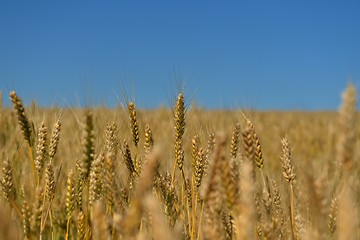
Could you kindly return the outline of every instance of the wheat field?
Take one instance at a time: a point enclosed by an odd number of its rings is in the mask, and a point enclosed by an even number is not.
[[[173,107],[150,110],[137,109],[134,101],[112,109],[103,107],[93,108],[39,108],[35,102],[27,107],[13,90],[8,96],[13,104],[12,108],[0,106],[0,154],[1,158],[0,239],[249,239],[360,239],[360,150],[356,89],[351,82],[343,92],[338,112],[287,112],[240,110],[208,110],[187,104],[186,96],[181,92],[175,97]]]

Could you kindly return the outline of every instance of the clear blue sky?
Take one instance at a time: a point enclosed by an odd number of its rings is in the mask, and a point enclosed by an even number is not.
[[[308,110],[337,109],[340,103],[340,94],[351,77],[356,87],[360,87],[360,1],[166,1],[0,1],[0,89],[3,93],[5,103],[9,103],[7,93],[14,88],[27,104],[34,98],[42,105],[76,106],[86,104],[107,104],[112,107],[119,100],[123,101],[121,89],[141,107],[169,106],[177,91],[177,82],[185,83],[185,94],[189,101],[194,100],[201,106],[212,108],[227,107],[247,107],[259,109],[303,109]]]

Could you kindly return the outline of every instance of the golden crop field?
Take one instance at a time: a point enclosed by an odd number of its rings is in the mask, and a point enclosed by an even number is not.
[[[8,93],[14,107],[0,107],[0,154],[1,158],[0,239],[183,239],[360,239],[360,167],[359,116],[356,110],[356,88],[350,83],[343,93],[338,112],[288,112],[237,110],[207,110],[186,104],[186,97],[181,92],[175,97],[173,109],[163,108],[152,110],[137,109],[134,102],[127,102],[125,107],[107,108],[41,108],[34,104],[25,107],[20,97],[14,92]]]

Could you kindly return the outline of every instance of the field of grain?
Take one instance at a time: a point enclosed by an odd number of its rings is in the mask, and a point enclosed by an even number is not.
[[[0,107],[0,154],[1,158],[0,239],[252,239],[360,239],[360,185],[359,116],[356,110],[356,88],[350,83],[343,93],[338,112],[265,112],[246,110],[209,110],[188,106],[184,93],[174,97],[174,105],[171,109],[141,110],[132,102],[127,102],[125,107],[107,108],[41,108],[34,104],[25,107],[16,92],[8,93],[14,107]]]

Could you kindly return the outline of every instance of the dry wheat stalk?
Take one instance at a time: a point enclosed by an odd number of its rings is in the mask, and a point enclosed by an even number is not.
[[[150,195],[149,195],[145,198],[144,203],[145,209],[150,213],[151,217],[151,224],[153,235],[153,239],[163,240],[174,239],[180,239],[175,234],[169,227],[162,213],[163,211],[162,206],[154,196]]]
[[[255,185],[253,181],[253,171],[254,166],[253,162],[248,160],[249,159],[244,159],[241,166],[241,170],[240,174],[241,178],[240,185],[241,196],[240,203],[238,207],[238,213],[235,218],[236,232],[237,239],[243,240],[248,239],[255,239],[255,228],[256,212],[254,200],[255,198]]]
[[[295,217],[294,210],[295,212],[294,205],[294,194],[293,181],[295,180],[296,176],[293,165],[292,166],[291,159],[291,149],[287,137],[284,137],[281,142],[282,144],[282,155],[280,158],[284,171],[283,170],[283,175],[285,179],[289,182],[290,188],[290,217],[292,229],[293,238],[296,237],[295,234]]]
[[[346,182],[344,188],[342,194],[339,198],[337,225],[338,239],[341,240],[355,240],[360,238],[359,233],[359,219],[357,215],[356,207],[356,203],[354,201],[353,197],[353,192],[350,187]]]
[[[102,205],[100,201],[96,201],[94,205],[93,216],[92,227],[93,239],[96,240],[110,240],[111,238],[111,234],[109,230],[109,225],[104,211]]]

